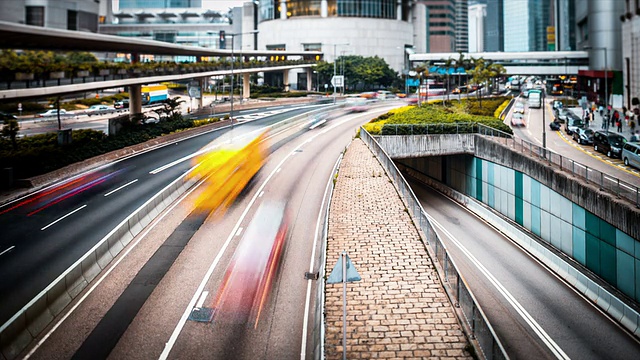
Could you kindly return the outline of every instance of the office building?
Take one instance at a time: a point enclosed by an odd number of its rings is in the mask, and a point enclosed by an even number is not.
[[[575,0],[552,0],[551,4],[551,13],[555,30],[555,50],[564,51],[569,51],[576,50],[576,30],[575,7]]]
[[[5,21],[15,23],[51,28],[92,32],[97,32],[99,15],[99,3],[94,0],[67,0],[63,1],[57,0],[4,0],[0,2],[0,21]]]
[[[504,7],[503,0],[486,0],[487,9],[486,10],[487,16],[485,22],[485,28],[484,45],[485,51],[491,52],[500,51],[504,51],[504,19],[503,15],[504,11]]]
[[[455,50],[458,52],[469,52],[469,26],[468,11],[469,5],[467,0],[455,0]]]
[[[503,12],[504,26],[503,30],[504,42],[504,51],[548,51],[547,36],[548,26],[552,25],[551,18],[549,12],[550,8],[549,1],[531,0],[503,0]]]
[[[428,18],[428,33],[427,52],[456,52],[456,4],[455,0],[430,0],[421,2],[426,5]]]
[[[487,4],[479,4],[477,3],[469,6],[468,15],[468,24],[469,46],[469,52],[473,53],[478,52],[484,52],[485,22],[487,14]]]
[[[622,39],[622,68],[624,88],[624,104],[629,108],[636,108],[640,106],[633,104],[633,98],[640,99],[640,7],[640,3],[635,1],[626,1],[624,12],[618,16],[621,23]]]

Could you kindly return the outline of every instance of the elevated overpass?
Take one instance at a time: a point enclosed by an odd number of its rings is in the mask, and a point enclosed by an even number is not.
[[[238,51],[223,49],[215,49],[192,46],[188,46],[149,40],[85,32],[54,29],[12,23],[0,21],[0,48],[8,49],[65,51],[77,51],[123,53],[129,53],[133,62],[137,62],[141,55],[193,56],[197,58],[210,57],[239,57]],[[272,58],[305,60],[303,64],[284,65],[277,62],[267,62],[264,66],[244,67],[237,69],[218,70],[132,78],[35,88],[0,90],[0,101],[9,101],[30,98],[57,96],[64,94],[127,86],[131,86],[131,113],[135,114],[141,112],[141,98],[140,87],[145,84],[167,81],[198,79],[202,85],[208,77],[235,74],[243,74],[244,97],[250,95],[249,78],[250,73],[273,71],[284,71],[284,84],[288,83],[287,75],[289,69],[304,68],[308,71],[307,82],[310,89],[311,69],[318,60],[322,59],[323,53],[315,51],[241,50],[242,61],[249,58],[267,60]]]
[[[541,52],[490,52],[468,53],[435,53],[413,54],[408,57],[411,64],[411,69],[421,63],[428,63],[432,65],[442,65],[449,59],[458,60],[462,54],[465,59],[477,59],[482,58],[504,66],[506,70],[506,75],[578,75],[579,70],[589,70],[589,56],[587,51],[545,51]],[[452,68],[449,73],[457,75],[461,73]]]

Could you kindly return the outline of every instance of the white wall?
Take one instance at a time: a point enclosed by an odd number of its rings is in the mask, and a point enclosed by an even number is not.
[[[486,16],[486,5],[482,4],[478,4],[469,6],[468,15],[468,23],[469,31],[468,29],[469,43],[469,53],[484,52],[484,23]]]

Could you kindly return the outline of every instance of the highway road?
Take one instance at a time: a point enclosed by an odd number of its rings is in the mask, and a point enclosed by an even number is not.
[[[511,359],[636,359],[640,353],[640,342],[615,323],[563,281],[491,226],[439,192],[412,179],[411,186],[426,212],[432,217],[437,232],[449,250],[452,257],[503,344]]]
[[[212,131],[203,135],[181,140],[156,149],[124,159],[96,170],[50,186],[34,194],[3,205],[0,209],[0,226],[3,230],[0,239],[0,293],[13,295],[0,298],[0,323],[4,323],[23,306],[112,230],[119,223],[156,193],[190,168],[189,160],[195,151],[219,136],[225,131]],[[255,119],[254,123],[267,125],[310,110],[312,106]],[[177,165],[166,168],[161,167],[177,160]]]
[[[554,120],[553,112],[550,105],[554,97],[546,97],[545,127],[547,142],[547,148],[561,155],[594,169],[631,184],[640,185],[640,171],[631,167],[626,167],[620,159],[609,158],[604,154],[594,151],[592,145],[580,145],[576,142],[564,131],[564,127],[559,131],[552,131],[549,127],[549,122]],[[543,109],[533,109],[526,106],[525,111],[525,118],[526,126],[522,128],[513,128],[516,138],[523,139],[542,147],[543,120],[542,122]],[[505,119],[505,124],[510,124],[513,108]],[[596,126],[590,126],[595,130],[600,129]],[[526,99],[520,100],[526,103]]]
[[[137,247],[71,315],[32,352],[32,358],[85,358],[89,356],[120,358],[264,358],[298,358],[302,352],[310,354],[312,350],[311,340],[316,282],[303,278],[306,271],[318,271],[321,247],[318,224],[322,223],[327,199],[326,190],[332,184],[330,174],[340,154],[348,144],[358,126],[394,107],[401,106],[402,102],[390,102],[360,114],[348,114],[329,120],[324,126],[309,130],[307,124],[291,127],[273,135],[269,140],[272,152],[254,184],[222,218],[203,218],[201,214],[191,212],[193,199],[199,188],[171,209],[149,229],[149,238],[143,240],[148,245]],[[278,274],[274,281],[271,293],[255,328],[242,324],[198,322],[187,319],[195,307],[211,307],[238,242],[260,203],[285,200],[290,221],[287,242]],[[150,243],[162,248],[165,241],[181,243],[184,247],[170,268],[153,266],[153,251],[148,249]],[[153,279],[143,283],[156,286],[152,293],[128,292],[140,274],[154,270]],[[269,121],[237,126],[233,136],[242,136],[243,131],[277,121],[269,117]],[[177,155],[160,161],[139,159],[140,163],[150,163],[143,171],[169,164]],[[212,136],[197,142],[189,141],[191,153],[203,146],[206,139],[211,140]],[[187,169],[181,164],[169,168],[175,176]],[[125,189],[122,196],[131,198],[134,189]],[[147,253],[145,259],[139,252]]]

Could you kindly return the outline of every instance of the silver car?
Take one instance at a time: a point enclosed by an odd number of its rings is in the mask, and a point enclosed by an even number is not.
[[[640,143],[628,142],[624,144],[622,151],[622,159],[625,165],[634,167],[640,170]]]

